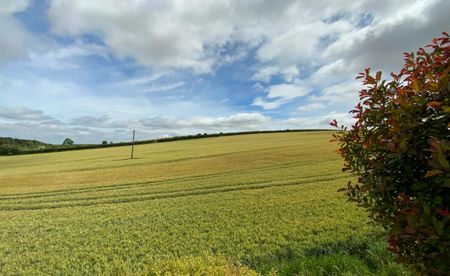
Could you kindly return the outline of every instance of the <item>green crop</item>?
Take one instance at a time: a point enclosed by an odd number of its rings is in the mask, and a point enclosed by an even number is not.
[[[305,132],[245,135],[140,145],[135,148],[136,159],[129,161],[129,147],[4,157],[0,157],[0,274],[73,274],[214,275],[300,274],[304,275],[371,274],[400,275],[403,270],[392,262],[392,257],[376,236],[384,234],[381,230],[369,224],[366,213],[347,201],[337,190],[345,185],[351,177],[341,172],[342,163],[334,151],[336,146],[329,143],[330,132]]]

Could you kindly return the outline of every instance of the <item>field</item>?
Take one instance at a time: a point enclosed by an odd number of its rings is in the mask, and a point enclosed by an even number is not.
[[[341,275],[401,275],[403,270],[392,262],[392,256],[386,251],[381,229],[367,223],[367,215],[336,190],[344,186],[351,176],[341,173],[342,161],[334,152],[336,145],[329,143],[331,132],[280,133],[244,135],[141,145],[135,148],[136,159],[129,160],[130,147],[123,147],[29,155],[0,157],[0,274],[67,274],[158,274],[249,275],[262,274]]]

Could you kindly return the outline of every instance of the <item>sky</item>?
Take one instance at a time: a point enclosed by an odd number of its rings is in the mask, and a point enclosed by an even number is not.
[[[354,77],[366,67],[382,71],[387,79],[390,72],[398,72],[403,64],[402,53],[414,51],[445,31],[450,32],[450,0],[359,0],[312,1],[302,0],[160,0],[0,0],[0,28],[2,32],[0,43],[0,136],[34,139],[59,145],[67,136],[77,143],[99,143],[104,140],[116,142],[130,140],[133,128],[139,140],[190,134],[275,129],[295,129],[330,128],[328,124],[333,118],[346,125],[353,123],[349,111],[357,102],[361,84]]]

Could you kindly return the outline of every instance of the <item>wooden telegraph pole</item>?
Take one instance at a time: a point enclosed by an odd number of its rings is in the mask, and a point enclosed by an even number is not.
[[[133,130],[132,146],[131,151],[131,159],[135,158],[134,157],[134,148],[135,134],[135,130]]]

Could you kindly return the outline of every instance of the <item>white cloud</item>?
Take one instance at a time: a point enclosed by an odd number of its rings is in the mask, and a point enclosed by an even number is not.
[[[150,118],[141,119],[140,121],[144,127],[159,129],[168,129],[173,130],[189,128],[190,129],[216,130],[245,129],[252,129],[264,126],[264,124],[269,122],[270,118],[258,113],[240,113],[225,117],[199,117],[181,118],[166,116],[158,116]]]
[[[253,80],[261,81],[267,83],[269,83],[274,75],[278,74],[281,71],[275,66],[265,66],[267,67],[260,68],[252,77]]]
[[[293,82],[299,75],[299,71],[297,67],[298,66],[292,65],[289,66],[281,70],[281,74],[282,73],[285,80],[285,81],[289,82]]]
[[[367,66],[389,70],[397,68],[402,61],[401,52],[411,50],[430,41],[431,37],[448,28],[448,13],[450,9],[450,2],[443,0],[405,2],[401,0],[374,2],[369,0],[349,2],[342,0],[332,2],[319,0],[314,2],[289,0],[283,1],[236,1],[232,0],[200,1],[169,0],[160,2],[147,0],[107,0],[100,2],[85,0],[51,0],[49,16],[55,34],[78,36],[87,33],[99,36],[118,58],[133,57],[138,63],[157,69],[191,69],[200,74],[213,72],[218,66],[238,60],[253,52],[258,63],[253,66],[252,80],[270,86],[266,88],[256,84],[255,88],[266,92],[266,96],[256,96],[251,104],[267,110],[279,108],[295,99],[305,96],[312,88],[319,93],[310,98],[311,102],[318,101],[331,103],[357,100],[351,92],[357,87],[351,81],[357,73]],[[184,84],[180,81],[174,83],[152,84],[149,91],[171,89]],[[281,76],[285,84],[271,85],[275,76]],[[303,86],[298,85],[300,72],[306,72],[302,79]]]
[[[27,57],[27,46],[31,44],[32,37],[19,22],[18,20],[13,17],[13,14],[25,10],[29,5],[29,1],[17,0],[18,1],[10,0],[0,2],[0,30],[3,30],[1,39],[0,40],[0,64],[17,59],[22,59]]]
[[[147,76],[143,77],[139,77],[123,80],[125,81],[117,82],[119,86],[123,85],[124,86],[132,86],[141,87],[143,92],[159,92],[171,90],[181,87],[187,83],[184,81],[173,81],[170,77],[170,72],[160,72]]]
[[[76,36],[86,33],[99,35],[118,57],[133,57],[141,64],[157,67],[190,68],[199,73],[206,73],[211,71],[214,65],[223,62],[232,62],[245,56],[248,49],[257,48],[257,58],[262,62],[272,62],[283,67],[304,63],[309,64],[312,56],[317,55],[316,51],[322,36],[348,31],[351,26],[347,21],[326,22],[326,18],[344,9],[342,12],[354,11],[361,5],[335,1],[331,3],[312,3],[292,0],[274,2],[270,0],[252,1],[231,1],[227,0],[201,1],[168,0],[159,2],[142,0],[107,0],[99,2],[87,0],[51,0],[49,16],[54,32],[58,34],[66,34]],[[240,42],[243,46],[231,54],[227,53],[225,46]]]
[[[251,87],[257,91],[264,91],[265,89],[263,85],[261,83],[257,82]]]
[[[316,101],[325,102],[330,104],[345,103],[349,103],[352,105],[356,104],[359,98],[359,92],[363,86],[357,81],[353,80],[351,81],[346,81],[333,85],[325,87],[320,95],[314,95],[308,98],[311,101]]]
[[[272,99],[276,98],[293,99],[295,98],[304,96],[308,94],[309,90],[308,88],[298,84],[276,84],[278,85],[273,85],[269,87],[269,91],[267,97],[267,98]]]
[[[319,21],[318,21],[305,25],[294,26],[278,36],[273,37],[258,50],[257,56],[262,62],[275,61],[282,64],[303,63],[308,63],[310,60],[319,37],[324,34],[327,24]]]
[[[6,14],[8,15],[25,10],[29,6],[30,2],[30,0],[3,0],[0,4],[0,14]]]
[[[148,76],[144,77],[134,78],[128,79],[120,83],[124,85],[129,85],[133,86],[138,85],[146,85],[152,83],[157,80],[161,78],[167,74],[166,72],[160,72],[162,73],[158,73]]]
[[[326,106],[325,104],[321,103],[312,103],[304,105],[303,105],[297,108],[298,111],[305,112],[315,111],[324,109]]]
[[[98,117],[92,116],[84,116],[75,118],[71,120],[69,124],[72,125],[76,125],[92,127],[103,127],[107,124],[110,119],[111,118],[107,115],[103,115]]]
[[[54,70],[63,69],[78,68],[75,62],[70,60],[77,57],[84,57],[93,55],[97,55],[102,57],[108,60],[108,51],[109,51],[106,47],[95,44],[88,44],[79,41],[72,45],[60,47],[55,47],[55,49],[45,49],[45,51],[30,51],[29,55],[30,61],[32,66],[40,67],[48,69],[56,69]]]
[[[25,107],[20,107],[12,108],[4,107],[0,106],[0,118],[7,119],[22,121],[41,121],[48,120],[52,119],[52,117],[47,115],[45,115],[43,111],[29,108]]]
[[[54,33],[62,34],[79,35],[85,33],[93,33],[99,35],[114,52],[119,57],[133,57],[141,64],[161,68],[190,68],[199,73],[203,73],[211,71],[218,50],[229,40],[233,30],[233,25],[228,24],[225,11],[228,7],[225,1],[215,3],[203,2],[167,1],[157,3],[149,1],[106,1],[98,2],[87,0],[70,1],[53,0],[48,14],[53,24]]]
[[[284,98],[273,100],[267,100],[260,97],[256,97],[258,98],[255,98],[252,104],[252,105],[261,107],[265,110],[272,110],[277,108],[284,104],[288,103],[290,101],[287,99],[282,99]]]
[[[2,136],[30,139],[34,139],[45,142],[57,144],[62,143],[64,139],[68,137],[73,139],[77,143],[99,143],[103,140],[112,140],[117,142],[129,140],[129,135],[112,130],[80,127],[73,127],[58,123],[53,124],[49,123],[45,123],[25,122],[27,121],[13,123],[0,121],[0,127],[2,130]]]
[[[350,70],[343,59],[339,59],[335,61],[324,65],[320,67],[317,71],[316,70],[311,78],[311,80],[315,83],[324,85],[323,84],[324,81],[328,81],[328,83],[330,79],[341,79],[347,77],[348,77],[349,74],[354,73],[352,70]]]
[[[297,65],[312,71],[311,77],[301,79],[318,90],[320,94],[310,97],[312,101],[318,100],[332,104],[345,102],[354,104],[358,101],[357,94],[361,86],[352,81],[358,72],[369,66],[377,70],[382,69],[386,73],[393,71],[398,71],[403,62],[402,51],[412,51],[429,42],[432,38],[448,28],[448,14],[450,10],[450,2],[439,0],[431,1],[417,1],[405,3],[401,1],[391,1],[385,4],[379,2],[375,4],[369,1],[360,1],[356,4],[344,5],[338,10],[340,15],[330,20],[334,15],[325,18],[314,12],[314,8],[306,8],[311,16],[301,26],[287,28],[278,35],[267,37],[267,41],[257,50],[257,56],[265,65],[267,69],[284,65]],[[289,101],[285,99],[272,102],[267,99],[258,97],[253,104],[269,109],[275,109]],[[284,77],[287,82],[295,81],[296,75]],[[323,5],[325,11],[334,5]],[[318,5],[325,4],[318,1]],[[272,74],[280,74],[280,71]]]
[[[260,106],[264,109],[268,110],[277,108],[286,103],[296,98],[306,96],[310,91],[308,87],[303,86],[299,84],[278,84],[269,86],[267,94],[265,99],[258,97],[253,101],[252,105]]]
[[[184,135],[208,132],[213,133],[265,129],[271,124],[272,119],[259,113],[238,113],[227,116],[196,116],[188,117],[166,116],[157,116],[124,120],[114,118],[109,114],[105,114],[98,116],[83,116],[64,121],[53,119],[52,117],[44,115],[42,111],[25,108],[18,108],[10,109],[0,108],[0,119],[4,115],[9,119],[14,119],[5,121],[0,120],[0,127],[4,136],[8,136],[37,139],[47,142],[60,143],[64,137],[71,137],[78,143],[98,143],[103,140],[122,141],[128,140],[130,129],[137,129],[140,140],[178,135]]]
[[[153,85],[146,89],[146,91],[151,92],[159,92],[163,91],[172,90],[179,87],[183,86],[185,83],[184,81],[180,81],[180,82],[165,84],[158,84]]]
[[[370,3],[366,3],[366,8],[371,9],[374,19],[372,24],[360,29],[355,29],[352,31],[340,35],[338,39],[328,47],[324,53],[325,59],[344,59],[346,65],[353,70],[362,71],[362,69],[369,66],[377,70],[383,69],[387,74],[393,71],[398,71],[403,63],[403,58],[401,54],[406,51],[414,51],[419,47],[430,42],[433,37],[440,35],[441,32],[448,30],[449,25],[448,14],[450,10],[450,2],[442,0],[433,0],[429,1],[411,1],[407,2],[399,1],[394,1],[388,5],[375,5]]]
[[[253,74],[252,79],[253,80],[260,81],[266,83],[270,83],[273,77],[277,75],[282,75],[285,81],[288,82],[293,82],[299,75],[299,71],[296,65],[292,65],[280,68],[277,66],[273,66],[269,65],[271,66],[264,66],[260,68]]]
[[[219,66],[225,64],[230,64],[235,62],[241,60],[247,56],[248,52],[246,47],[244,46],[240,46],[242,47],[237,48],[234,52],[221,55],[217,55],[219,56],[217,57],[218,61],[217,62]],[[222,49],[222,53],[227,51],[223,51]]]
[[[318,116],[300,117],[295,117],[287,119],[283,122],[295,128],[306,128],[304,129],[313,128],[319,128],[326,129],[331,128],[329,124],[332,120],[336,119],[339,123],[344,125],[349,126],[354,123],[355,120],[352,118],[350,114],[346,113],[334,112],[330,112],[330,113]]]

